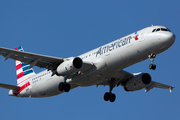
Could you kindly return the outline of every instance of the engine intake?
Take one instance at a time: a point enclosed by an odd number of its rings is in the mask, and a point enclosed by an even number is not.
[[[76,69],[81,69],[83,64],[82,59],[78,57],[76,57],[75,59],[74,57],[73,64]]]
[[[147,73],[143,73],[141,78],[143,83],[147,85],[149,85],[151,82],[151,76]]]
[[[57,67],[56,74],[59,76],[65,76],[65,75],[73,73],[78,71],[82,68],[83,64],[83,62],[81,58],[77,57],[73,58],[68,59],[62,63]]]
[[[147,73],[141,73],[134,76],[134,77],[130,79],[125,83],[124,88],[126,91],[134,91],[142,89],[148,86],[151,82],[151,76]]]

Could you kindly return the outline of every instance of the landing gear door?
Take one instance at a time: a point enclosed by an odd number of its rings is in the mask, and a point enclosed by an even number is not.
[[[146,30],[147,29],[142,29],[144,30],[140,31],[139,38],[140,43],[141,42],[145,40],[145,36],[144,38]]]

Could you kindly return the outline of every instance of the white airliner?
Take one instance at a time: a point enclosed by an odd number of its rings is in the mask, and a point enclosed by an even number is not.
[[[147,73],[130,73],[123,70],[125,68],[150,57],[151,63],[149,66],[150,69],[155,70],[156,66],[153,62],[156,55],[168,49],[175,41],[175,36],[170,30],[163,26],[151,26],[138,31],[119,39],[88,52],[79,56],[67,58],[60,58],[37,54],[26,52],[24,52],[23,48],[19,47],[14,50],[6,48],[0,47],[0,55],[4,55],[4,61],[10,58],[16,60],[17,85],[9,85],[0,83],[0,87],[11,90],[9,92],[9,96],[24,97],[31,97],[35,98],[55,96],[64,92],[68,92],[72,89],[80,86],[105,85],[109,85],[109,91],[104,94],[104,100],[107,101],[114,102],[116,98],[115,94],[112,91],[114,87],[119,85],[123,86],[126,91],[134,91],[139,90],[145,88],[145,92],[147,92],[151,89],[155,87],[167,89],[170,89],[170,93],[174,87],[152,81],[151,76]],[[37,66],[41,68],[45,68],[48,69],[37,74],[36,74],[32,68],[32,67]]]

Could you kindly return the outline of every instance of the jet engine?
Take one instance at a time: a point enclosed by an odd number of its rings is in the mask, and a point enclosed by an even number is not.
[[[147,73],[141,73],[134,75],[134,77],[133,77],[126,82],[124,86],[124,89],[127,91],[134,91],[142,89],[148,86],[149,84],[150,86],[151,80],[151,76]]]
[[[68,74],[71,74],[78,71],[82,68],[83,64],[83,62],[81,58],[77,57],[73,58],[70,58],[65,61],[58,66],[56,72],[57,75],[60,76],[64,76]]]

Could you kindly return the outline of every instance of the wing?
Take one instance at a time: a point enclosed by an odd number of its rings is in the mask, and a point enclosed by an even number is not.
[[[0,55],[3,55],[4,57],[4,61],[8,59],[9,58],[16,60],[17,60],[30,64],[30,68],[34,67],[32,66],[37,66],[41,68],[45,68],[49,70],[53,70],[54,67],[56,67],[64,61],[64,59],[63,58],[59,58],[50,56],[43,55],[32,53],[19,51],[11,49],[0,47]]]
[[[115,79],[116,77],[116,80],[113,85],[112,87],[114,88],[116,86],[120,86],[118,85],[124,86],[126,82],[134,76],[140,74],[138,73],[133,74],[122,70],[115,75],[114,76],[112,75]],[[170,89],[170,93],[174,87],[172,86],[167,85],[152,81],[151,81],[150,85],[145,88],[145,92],[147,92],[155,87],[160,88],[166,89]],[[99,85],[105,85],[103,86],[108,85],[110,85],[110,80],[108,79],[98,84],[97,83],[97,87]]]
[[[12,85],[4,84],[0,83],[0,87],[3,88],[11,90],[16,90],[21,89],[19,88],[21,87]]]
[[[170,93],[174,87],[172,86],[167,85],[156,82],[152,81],[150,85],[149,86],[144,89],[146,89],[145,92],[147,92],[155,87],[159,88],[168,89],[170,90]]]
[[[68,58],[61,58],[49,56],[43,55],[32,53],[21,51],[19,51],[11,49],[0,47],[0,55],[4,56],[4,61],[8,59],[9,58],[16,60],[17,60],[30,64],[30,65],[29,69],[33,67],[33,66],[37,66],[41,68],[45,68],[52,71],[56,70],[58,66],[66,60],[70,59]],[[93,67],[93,63],[83,62],[83,68],[81,70],[82,72],[86,72],[87,71]]]
[[[114,88],[117,84],[118,87],[120,84],[122,85],[129,79],[133,77],[133,74],[127,72],[123,70],[120,70],[122,71],[115,73],[117,74],[112,75],[114,79],[115,77],[116,79],[116,83],[115,81]],[[105,85],[103,86],[108,85],[109,85],[109,80],[106,80],[98,84],[97,83],[97,87],[99,85]]]

